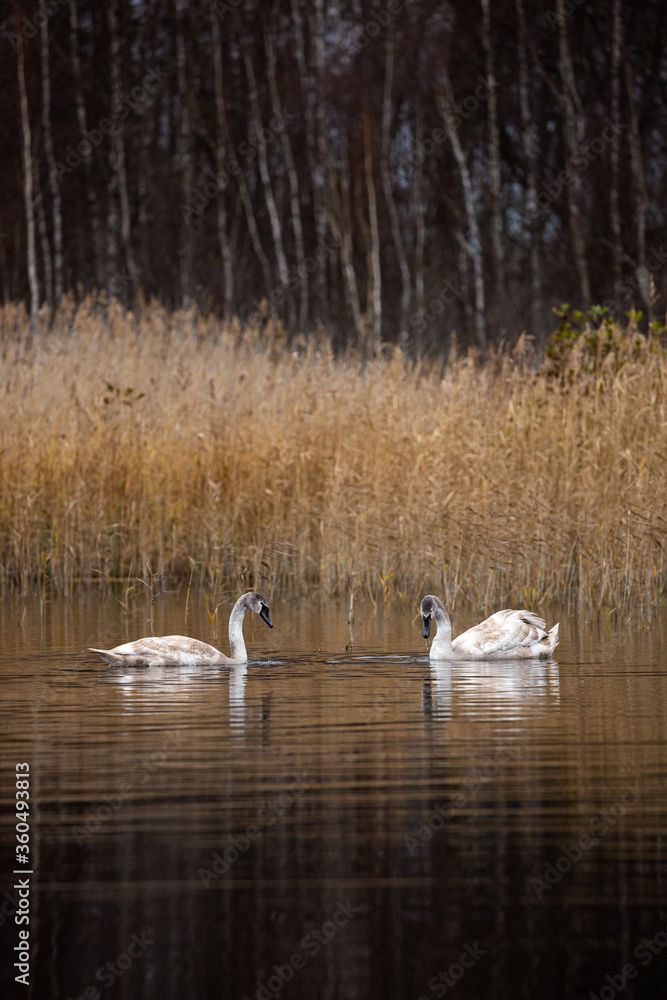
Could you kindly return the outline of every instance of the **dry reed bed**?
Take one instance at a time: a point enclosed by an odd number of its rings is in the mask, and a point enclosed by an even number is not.
[[[295,592],[312,585],[328,592],[419,595],[430,589],[455,602],[535,604],[574,597],[596,606],[653,605],[662,592],[667,485],[665,392],[667,363],[659,353],[625,365],[599,391],[585,378],[566,391],[548,382],[525,356],[500,355],[482,367],[471,356],[443,364],[411,361],[396,350],[370,362],[354,356],[335,357],[324,342],[287,344],[281,331],[261,322],[246,328],[150,305],[133,315],[89,298],[77,307],[65,300],[54,322],[30,331],[23,307],[7,306],[0,311],[2,370],[0,424],[0,564],[4,589],[48,582],[66,594],[77,580],[131,578],[150,569],[164,578]]]

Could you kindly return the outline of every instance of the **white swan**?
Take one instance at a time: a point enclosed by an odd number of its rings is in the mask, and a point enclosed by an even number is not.
[[[431,619],[435,619],[437,631],[430,649],[430,658],[438,660],[474,660],[529,659],[551,657],[558,643],[559,623],[547,632],[545,621],[533,613],[525,610],[502,610],[453,639],[450,619],[443,603],[437,596],[427,595],[421,600],[420,609],[423,620],[423,638],[429,638]]]
[[[243,633],[243,621],[246,610],[255,611],[272,629],[268,603],[260,593],[250,592],[241,596],[234,605],[229,620],[229,636],[231,656],[227,656],[209,644],[189,637],[177,635],[157,637],[149,636],[121,645],[109,650],[90,648],[91,652],[98,652],[109,665],[137,666],[146,665],[153,666],[170,665],[239,664],[247,662],[247,654]]]

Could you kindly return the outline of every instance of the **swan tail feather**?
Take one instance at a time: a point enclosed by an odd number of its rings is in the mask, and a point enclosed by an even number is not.
[[[548,633],[544,641],[544,645],[548,648],[549,652],[553,654],[559,642],[559,623],[556,623]]]
[[[119,664],[120,658],[110,650],[106,650],[90,647],[89,646],[89,651],[98,653],[109,665]]]

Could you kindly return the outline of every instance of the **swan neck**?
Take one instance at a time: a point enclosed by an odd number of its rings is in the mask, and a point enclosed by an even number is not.
[[[230,615],[229,624],[230,660],[236,663],[243,663],[247,661],[247,652],[243,634],[243,621],[245,613],[247,609],[241,597],[236,603]]]
[[[444,607],[436,607],[434,618],[437,628],[437,632],[432,644],[430,652],[430,657],[436,659],[453,659],[451,622],[447,613]]]

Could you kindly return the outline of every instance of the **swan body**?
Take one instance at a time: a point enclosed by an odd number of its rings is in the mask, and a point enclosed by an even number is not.
[[[437,631],[430,648],[430,658],[438,660],[473,660],[530,659],[551,657],[558,643],[559,622],[548,632],[545,621],[535,614],[525,610],[501,610],[453,639],[450,619],[443,603],[436,595],[426,595],[419,606],[423,621],[423,637],[428,639],[432,619],[436,621]]]
[[[149,636],[106,650],[90,647],[90,651],[97,652],[109,665],[124,666],[145,666],[178,665],[185,666],[215,664],[239,664],[247,662],[247,654],[243,633],[243,621],[246,610],[255,611],[272,629],[268,603],[260,593],[250,592],[241,596],[234,605],[229,620],[230,657],[203,641],[184,636],[176,635],[156,637]]]

